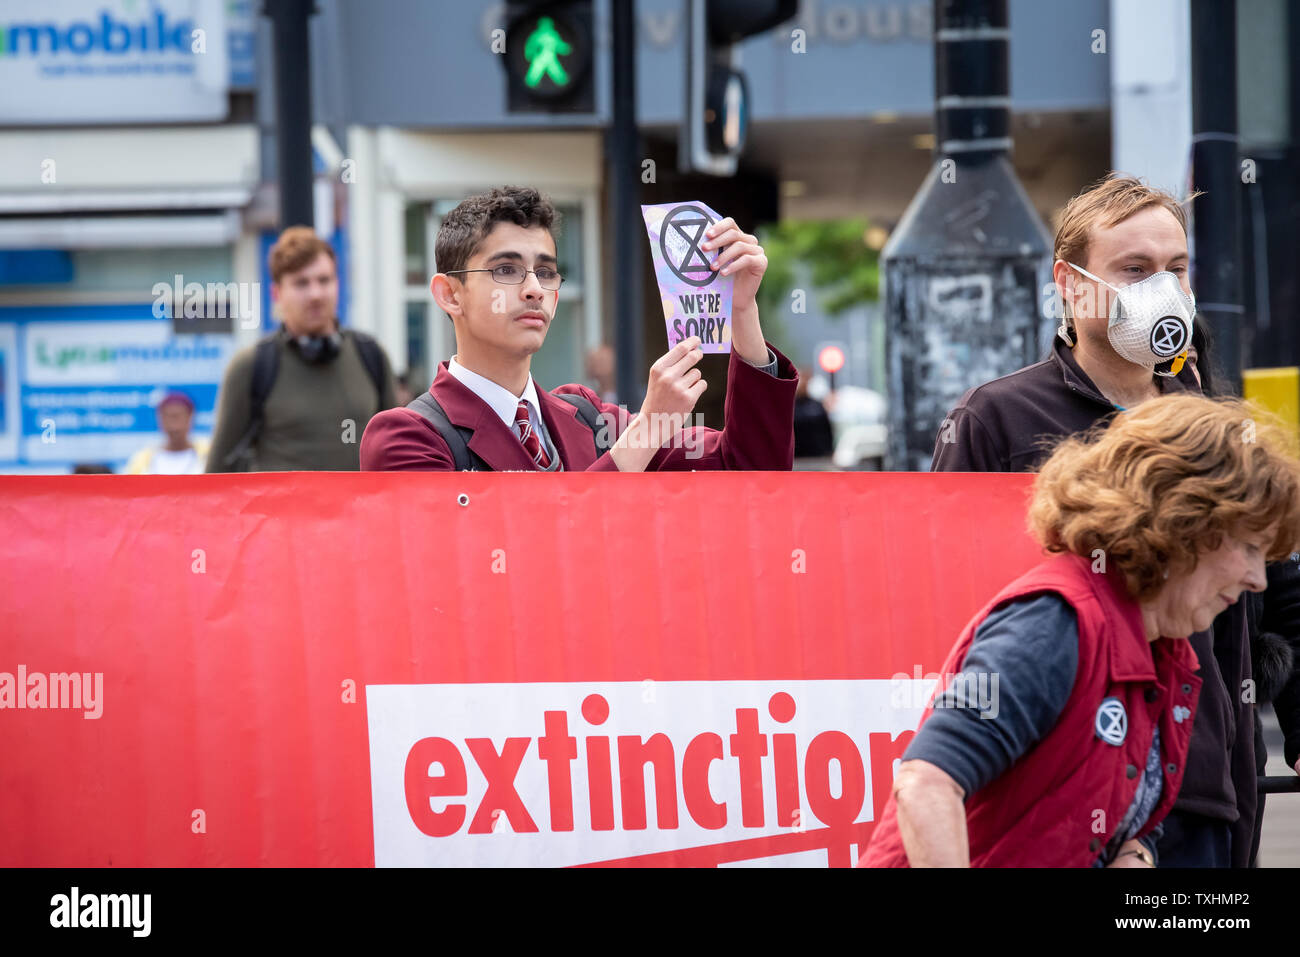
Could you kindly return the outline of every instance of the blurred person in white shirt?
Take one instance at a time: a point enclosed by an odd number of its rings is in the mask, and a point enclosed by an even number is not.
[[[202,439],[191,440],[189,434],[193,422],[194,404],[191,398],[183,392],[173,391],[162,398],[156,409],[159,428],[166,440],[160,445],[153,445],[140,450],[131,457],[125,470],[125,474],[199,474],[204,472],[209,443]]]

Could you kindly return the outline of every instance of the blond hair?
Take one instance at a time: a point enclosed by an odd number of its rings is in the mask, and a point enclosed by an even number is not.
[[[1272,562],[1291,554],[1300,542],[1300,465],[1292,440],[1274,417],[1235,398],[1209,399],[1193,394],[1175,394],[1152,399],[1079,436],[1067,438],[1040,467],[1028,516],[1030,530],[1048,552],[1069,552],[1095,561],[1099,552],[1122,573],[1131,596],[1139,601],[1153,596],[1164,583],[1165,572],[1190,573],[1202,553],[1218,549],[1226,535],[1258,534],[1278,524],[1266,552]]]
[[[1181,201],[1165,191],[1147,185],[1135,177],[1112,172],[1071,199],[1063,209],[1054,242],[1054,258],[1087,267],[1086,258],[1093,228],[1111,228],[1146,208],[1163,207],[1173,214],[1186,235],[1188,227],[1186,205],[1202,193],[1196,192]]]

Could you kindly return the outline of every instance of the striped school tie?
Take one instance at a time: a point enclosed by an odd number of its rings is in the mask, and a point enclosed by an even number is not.
[[[549,468],[550,461],[540,441],[539,437],[532,429],[527,402],[521,399],[516,410],[515,423],[518,428],[520,439],[527,453],[541,470]]]

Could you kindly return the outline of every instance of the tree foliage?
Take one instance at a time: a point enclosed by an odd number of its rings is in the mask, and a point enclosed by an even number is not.
[[[821,221],[786,221],[761,228],[758,237],[768,259],[769,265],[759,290],[760,315],[785,317],[790,313],[791,297],[798,275],[798,264],[805,266],[817,293],[820,308],[829,315],[837,316],[863,303],[876,301],[879,297],[879,253],[866,245],[864,239],[869,223],[864,218]]]

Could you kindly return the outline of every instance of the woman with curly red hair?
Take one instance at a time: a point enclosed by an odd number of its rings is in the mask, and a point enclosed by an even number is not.
[[[1179,791],[1199,694],[1196,656],[1184,639],[1203,628],[1244,592],[1265,589],[1265,562],[1289,555],[1300,541],[1300,466],[1283,431],[1242,402],[1179,395],[1150,400],[1118,417],[1109,428],[1065,440],[1039,470],[1029,513],[1029,526],[1051,557],[1003,589],[968,623],[939,673],[956,676],[934,698],[900,764],[889,800],[861,863],[868,866],[1155,866],[1155,838]],[[971,701],[961,688],[997,687],[999,701]]]

